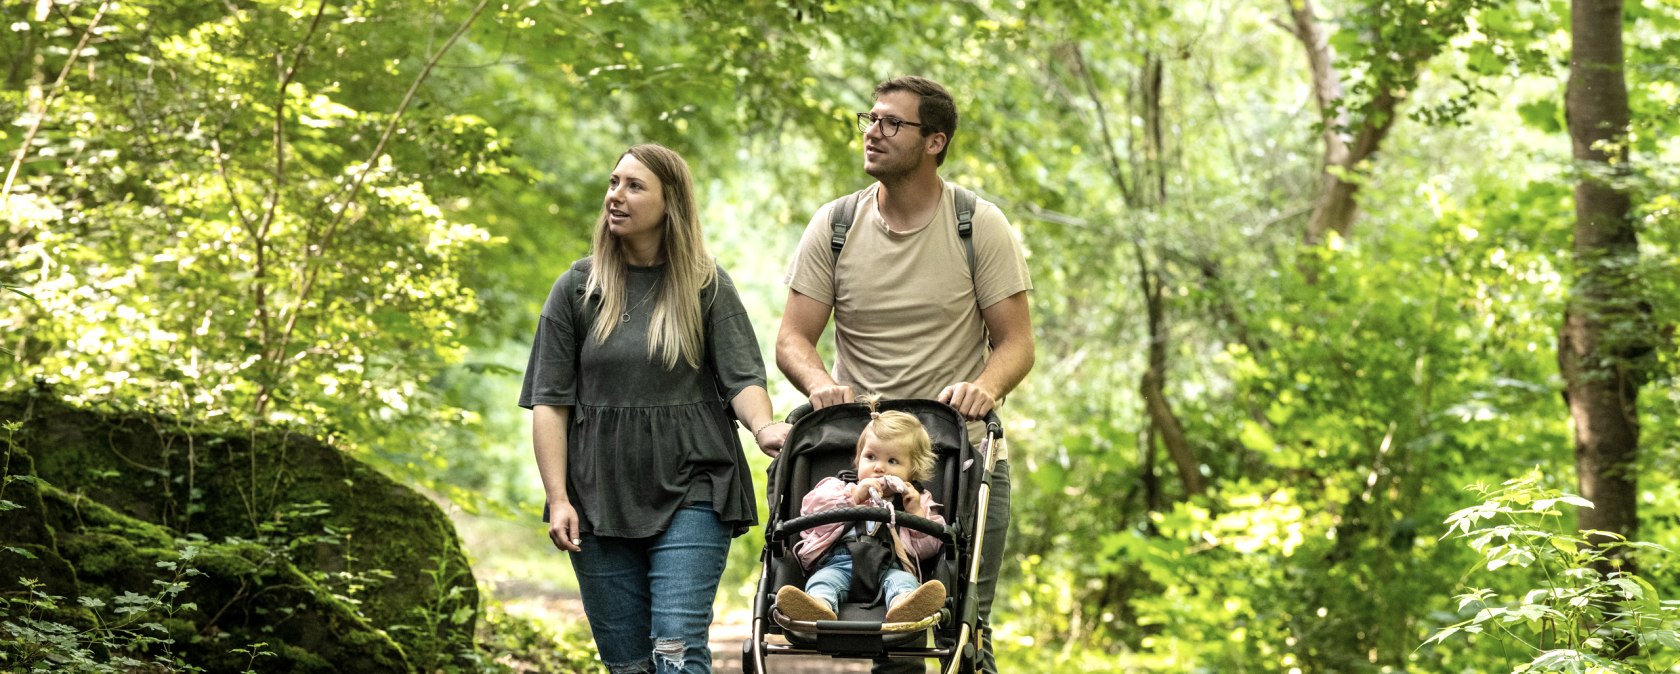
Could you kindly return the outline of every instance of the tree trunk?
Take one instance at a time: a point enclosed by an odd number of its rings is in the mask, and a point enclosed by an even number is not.
[[[1164,78],[1164,61],[1160,56],[1147,51],[1133,94],[1146,127],[1141,154],[1128,142],[1128,164],[1134,167],[1135,181],[1129,184],[1108,123],[1099,89],[1078,45],[1068,47],[1068,57],[1094,107],[1109,165],[1110,176],[1123,196],[1127,207],[1142,210],[1160,209],[1167,201],[1166,158],[1163,130],[1162,94]],[[1132,243],[1135,263],[1149,318],[1148,339],[1149,369],[1140,377],[1139,390],[1145,404],[1146,424],[1145,432],[1148,479],[1153,479],[1153,443],[1159,439],[1177,468],[1187,495],[1205,493],[1206,482],[1183,428],[1165,394],[1167,343],[1161,277],[1151,266],[1144,231],[1135,228]]]
[[[1316,8],[1311,0],[1287,0],[1291,19],[1290,30],[1305,47],[1312,76],[1314,101],[1323,117],[1325,150],[1319,192],[1302,239],[1311,246],[1321,243],[1328,232],[1333,231],[1346,238],[1358,213],[1357,194],[1359,187],[1356,176],[1362,163],[1376,151],[1392,126],[1401,98],[1385,87],[1373,97],[1369,110],[1355,127],[1342,100],[1342,84],[1334,66],[1334,55],[1315,15]]]
[[[1145,297],[1149,333],[1148,356],[1148,368],[1140,379],[1139,392],[1144,402],[1151,432],[1147,436],[1161,442],[1174,464],[1186,494],[1192,496],[1206,493],[1207,481],[1195,456],[1182,425],[1166,397],[1164,388],[1167,365],[1167,338],[1164,321],[1163,280],[1151,272],[1140,248],[1136,253],[1140,279]]]
[[[1637,397],[1641,377],[1633,362],[1652,335],[1638,326],[1645,325],[1643,304],[1631,290],[1638,250],[1629,197],[1612,179],[1627,171],[1628,151],[1625,142],[1630,118],[1624,72],[1621,0],[1575,0],[1571,7],[1572,51],[1566,106],[1574,157],[1582,173],[1575,187],[1576,216],[1573,253],[1575,268],[1573,288],[1559,335],[1559,364],[1566,383],[1566,398],[1573,423],[1577,471],[1582,495],[1596,506],[1580,511],[1580,529],[1612,532],[1631,539],[1637,532],[1636,469],[1639,435]]]
[[[1184,429],[1165,393],[1168,336],[1166,331],[1163,288],[1166,282],[1149,261],[1140,237],[1134,249],[1139,275],[1140,288],[1145,300],[1148,325],[1148,369],[1140,379],[1139,389],[1154,437],[1161,442],[1175,466],[1186,495],[1193,496],[1205,493],[1207,484]],[[1165,150],[1162,129],[1162,90],[1164,71],[1162,58],[1147,51],[1138,85],[1141,112],[1146,128],[1141,175],[1140,188],[1153,183],[1153,193],[1140,189],[1144,208],[1160,209],[1167,201]],[[1152,195],[1154,204],[1147,203]]]
[[[1143,488],[1145,509],[1149,512],[1164,512],[1168,504],[1163,497],[1158,474],[1156,469],[1158,448],[1157,434],[1153,425],[1145,423],[1140,454],[1140,479]],[[1154,523],[1149,521],[1150,532],[1154,534]]]
[[[32,25],[29,30],[14,33],[14,37],[22,43],[9,65],[6,80],[8,90],[16,90],[24,88],[27,77],[28,89],[26,99],[31,107],[30,112],[39,112],[33,107],[42,97],[45,84],[45,70],[44,55],[37,44],[39,40],[36,36],[46,32],[43,25],[49,16],[52,4],[50,0],[37,0],[35,7],[27,16]]]

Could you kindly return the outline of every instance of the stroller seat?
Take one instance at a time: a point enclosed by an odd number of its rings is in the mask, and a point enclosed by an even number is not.
[[[881,401],[879,411],[897,410],[917,416],[929,433],[937,459],[933,478],[922,486],[931,493],[947,523],[943,525],[917,516],[878,507],[856,506],[799,516],[803,496],[821,480],[851,468],[860,434],[870,419],[870,409],[864,404],[838,405],[807,413],[802,409],[788,418],[796,424],[780,457],[771,465],[768,496],[770,508],[758,590],[754,599],[753,637],[744,645],[743,670],[763,673],[766,656],[784,654],[820,654],[838,658],[938,658],[953,664],[951,671],[972,672],[976,650],[972,635],[979,634],[975,591],[978,549],[975,538],[983,529],[983,490],[989,490],[989,460],[969,444],[966,421],[953,409],[935,400]],[[836,609],[836,620],[795,621],[775,607],[775,593],[787,584],[803,588],[809,576],[792,551],[802,531],[828,523],[889,522],[933,536],[944,543],[940,553],[919,563],[922,580],[940,580],[948,590],[945,606],[934,615],[914,622],[885,623],[886,607],[880,597],[851,597]],[[995,415],[987,419],[989,438],[1001,435]],[[767,643],[767,635],[782,635],[787,644]],[[930,630],[937,643],[927,647]]]
[[[924,631],[941,623],[952,614],[948,607],[924,619],[908,622],[886,622],[887,606],[880,596],[867,597],[853,596],[836,608],[836,619],[825,621],[799,621],[787,616],[776,606],[772,606],[772,616],[790,643],[841,651],[843,639],[826,638],[838,634],[880,633],[885,646],[913,645],[925,639]],[[946,525],[903,512],[893,513],[879,507],[860,506],[831,510],[791,520],[783,524],[773,536],[790,544],[798,540],[801,532],[813,527],[834,523],[878,522],[887,527],[894,522],[902,529],[913,529],[942,540],[946,549],[958,543],[958,536]],[[924,580],[940,580],[948,589],[956,582],[954,565],[942,563],[948,555],[942,550],[940,555],[928,560],[919,560],[918,577]],[[777,570],[777,576],[787,580],[776,585],[778,589],[783,586],[803,587],[809,578],[797,560],[790,557],[793,563]],[[867,652],[856,657],[875,654]]]

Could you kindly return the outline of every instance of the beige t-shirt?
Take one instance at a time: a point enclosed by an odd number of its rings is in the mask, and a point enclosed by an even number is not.
[[[973,218],[974,272],[956,229],[953,190],[946,183],[935,218],[923,228],[901,234],[889,230],[879,212],[876,198],[880,183],[873,184],[861,193],[853,224],[837,264],[831,249],[833,201],[819,209],[806,229],[785,280],[793,290],[832,307],[836,329],[835,380],[861,393],[876,393],[891,399],[936,397],[947,385],[975,380],[983,369],[989,352],[987,330],[979,310],[1032,287],[1018,235],[995,204],[979,199]]]

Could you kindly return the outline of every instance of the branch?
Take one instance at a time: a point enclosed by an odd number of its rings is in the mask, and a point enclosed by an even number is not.
[[[272,186],[262,222],[258,225],[257,234],[258,238],[265,238],[276,214],[284,178],[285,153],[284,120],[286,105],[287,89],[294,79],[306,54],[305,50],[322,21],[327,4],[326,0],[321,0],[316,13],[306,33],[294,50],[290,64],[279,82],[275,107],[272,140],[275,157]]]
[[[1111,174],[1128,205],[1136,202],[1130,187],[1126,181],[1125,174],[1114,148],[1114,140],[1107,121],[1106,111],[1079,44],[1075,43],[1070,48],[1087,94],[1095,107],[1097,120],[1103,140],[1103,146],[1109,161]]]
[[[278,344],[264,356],[278,363],[283,356],[318,277],[319,265],[310,264],[310,260],[325,255],[352,208],[367,177],[382,155],[400,120],[410,105],[417,92],[443,57],[484,11],[490,0],[481,0],[441,47],[428,61],[406,92],[360,172],[353,181],[342,204],[316,244],[304,246],[306,269],[301,280]]]
[[[1244,182],[1248,181],[1250,173],[1248,165],[1243,159],[1235,141],[1232,129],[1233,124],[1220,99],[1211,74],[1204,73],[1202,88],[1206,94],[1218,120],[1225,139],[1225,145],[1230,163],[1239,173]]]
[[[1327,37],[1318,24],[1312,0],[1285,0],[1293,25],[1286,27],[1305,47],[1313,83],[1313,98],[1321,114],[1322,134],[1325,147],[1319,194],[1303,235],[1304,242],[1315,244],[1322,240],[1326,232],[1333,230],[1345,235],[1355,214],[1357,184],[1344,182],[1330,167],[1351,169],[1358,160],[1351,158],[1346,134],[1349,124],[1348,112],[1342,105],[1341,83],[1333,65],[1334,59]],[[1317,278],[1309,273],[1309,282]]]
[[[275,102],[272,142],[275,157],[271,187],[260,223],[251,231],[256,268],[253,272],[253,297],[259,332],[259,339],[265,358],[265,367],[277,367],[271,347],[273,338],[272,326],[267,304],[267,289],[265,281],[267,261],[267,237],[278,210],[284,182],[285,150],[285,135],[284,126],[287,92],[305,57],[308,45],[323,19],[327,1],[321,0],[314,17],[304,36],[295,48],[289,65],[280,79]],[[270,377],[264,376],[260,382],[253,415],[259,418],[264,416],[270,388]],[[229,183],[230,196],[238,203]]]
[[[1397,110],[1402,98],[1394,93],[1392,87],[1385,85],[1372,99],[1352,144],[1346,151],[1345,166],[1352,169],[1376,152],[1397,118]]]
[[[1065,226],[1081,228],[1091,228],[1092,224],[1083,218],[1046,209],[1035,203],[1028,202],[1026,203],[1018,203],[1016,207],[1026,212],[1029,217],[1042,221]]]
[[[441,59],[472,24],[487,6],[489,0],[481,0],[469,16],[446,41],[440,50],[436,52],[410,86],[388,123],[370,156],[363,164],[363,169],[353,181],[342,205],[323,235],[321,245],[315,255],[322,254],[353,205],[368,175],[373,169],[397,127],[398,123],[420,87]]]
[[[1305,47],[1312,76],[1314,100],[1323,117],[1327,164],[1344,165],[1347,160],[1348,145],[1342,134],[1348,125],[1347,112],[1339,106],[1343,95],[1339,77],[1334,69],[1334,56],[1328,44],[1328,38],[1317,22],[1313,0],[1287,0],[1293,24],[1290,31]]]
[[[100,5],[93,18],[84,30],[76,46],[71,52],[51,90],[43,100],[40,111],[27,132],[9,169],[3,185],[0,189],[0,208],[4,208],[9,202],[10,194],[16,177],[33,141],[36,137],[47,116],[48,111],[64,85],[72,68],[91,37],[95,28],[101,20],[109,4],[109,0],[104,0]]]
[[[222,157],[223,153],[219,141],[220,129],[211,139],[211,146],[213,153],[213,162],[217,173],[229,194],[230,202],[236,215],[248,231],[254,234],[252,218],[245,212],[236,190],[227,171]]]
[[[1165,395],[1164,386],[1166,374],[1166,340],[1164,325],[1163,281],[1158,271],[1151,269],[1141,244],[1134,245],[1134,255],[1145,300],[1149,335],[1147,370],[1140,380],[1139,391],[1145,405],[1147,415],[1151,421],[1150,428],[1167,448],[1187,495],[1197,495],[1205,493],[1207,486],[1182,425]]]
[[[1160,57],[1152,52],[1145,51],[1144,72],[1139,86],[1146,102],[1145,111],[1146,115],[1145,120],[1149,137],[1150,147],[1145,159],[1152,167],[1157,185],[1156,195],[1157,203],[1165,204],[1167,196],[1167,187],[1165,163],[1165,152],[1162,129],[1161,93],[1164,76],[1164,66]]]

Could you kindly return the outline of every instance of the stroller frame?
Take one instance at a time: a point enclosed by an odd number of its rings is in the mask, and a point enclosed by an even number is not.
[[[884,508],[855,506],[800,517],[799,510],[804,493],[819,480],[851,465],[859,433],[870,419],[868,406],[854,402],[813,411],[804,405],[787,417],[795,426],[780,457],[769,466],[769,515],[761,557],[761,575],[753,603],[752,635],[743,645],[743,671],[749,674],[766,674],[766,659],[782,655],[824,655],[835,658],[939,658],[945,674],[967,674],[977,671],[983,620],[978,614],[980,564],[995,457],[991,447],[1003,433],[996,413],[986,416],[986,435],[977,448],[969,443],[966,420],[950,406],[931,400],[892,400],[879,403],[879,411],[897,410],[915,415],[928,430],[938,458],[936,474],[928,488],[943,506],[948,525]],[[951,591],[946,606],[936,615],[914,622],[889,623],[858,602],[847,602],[837,609],[836,621],[795,621],[774,606],[776,591],[784,584],[802,584],[807,575],[791,551],[803,530],[829,523],[897,520],[898,526],[931,535],[945,543],[942,555],[921,563],[929,578],[941,578]],[[787,644],[766,642],[767,635],[783,634]],[[936,641],[932,648],[925,645],[930,629]]]

